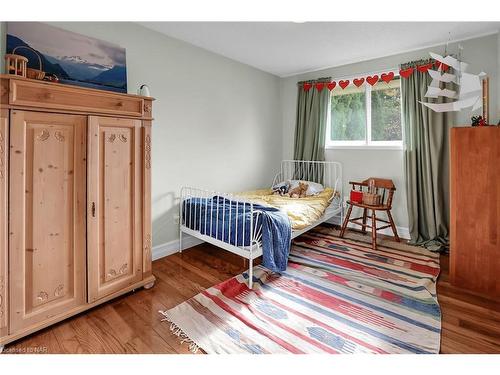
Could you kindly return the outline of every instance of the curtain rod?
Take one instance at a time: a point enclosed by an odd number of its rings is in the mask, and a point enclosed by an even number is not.
[[[413,60],[408,62],[402,63],[400,64],[403,65],[420,65],[432,62],[435,59],[429,58],[421,58],[423,59]]]
[[[436,61],[434,59],[429,57],[430,58],[424,58],[416,60],[408,61],[410,62],[401,63],[400,66],[422,65]],[[455,57],[455,55],[453,54],[449,54],[449,56]]]
[[[322,77],[322,78],[307,80],[297,82],[297,85],[301,85],[305,83],[318,83],[327,82],[331,82],[332,78],[333,77]]]

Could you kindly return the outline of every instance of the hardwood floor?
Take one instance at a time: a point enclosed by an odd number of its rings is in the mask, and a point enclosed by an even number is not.
[[[158,310],[168,309],[195,295],[200,291],[240,273],[246,269],[245,261],[237,256],[207,244],[203,244],[183,252],[153,262],[153,272],[157,279],[155,286],[149,290],[139,290],[110,302],[9,345],[4,350],[8,353],[165,353],[190,353],[186,344],[180,344],[179,339],[170,332],[168,323],[161,322]],[[500,353],[500,301],[489,300],[452,287],[448,281],[448,256],[441,256],[442,271],[438,281],[438,297],[442,312],[442,330],[441,353]]]
[[[500,353],[500,301],[481,297],[452,286],[449,282],[449,255],[442,255],[440,260],[441,270],[437,285],[438,299],[442,314],[441,353]]]

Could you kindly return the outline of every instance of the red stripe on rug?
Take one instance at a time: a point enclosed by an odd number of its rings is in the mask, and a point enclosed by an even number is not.
[[[340,353],[329,346],[322,343],[292,328],[291,328],[254,308],[249,304],[237,298],[226,295],[218,286],[214,286],[214,288],[220,290],[223,295],[227,298],[231,299],[233,302],[237,303],[243,307],[245,307],[253,314],[268,322],[273,324],[278,327],[286,331],[291,334],[300,338],[304,341],[325,351],[331,354],[338,354]],[[237,281],[236,279],[232,279],[227,282],[233,282]],[[247,292],[252,293],[252,290]]]
[[[218,328],[227,333],[227,332],[233,328],[219,316],[214,313],[207,307],[203,305],[198,301],[194,299],[191,299],[185,302],[211,323]],[[239,343],[237,342],[234,344],[239,346],[250,345],[259,345],[254,340],[247,336],[241,331],[239,331]],[[269,354],[271,353],[260,345],[261,353],[265,354]]]
[[[380,264],[384,266],[393,266],[403,268],[401,269],[414,270],[423,273],[430,276],[437,276],[439,270],[438,268],[413,262],[410,260],[404,260],[390,257],[372,252],[367,252],[363,249],[356,249],[356,250],[381,257],[389,258],[396,261],[402,262],[407,264],[407,266],[390,263],[374,258],[368,257],[370,256],[356,254],[351,252],[347,253],[330,247],[326,247],[312,243],[317,241],[317,238],[311,238],[311,240],[306,240],[301,243],[313,247],[312,250],[319,249],[323,249],[327,250],[332,253],[334,253],[329,256],[335,256],[335,254],[344,255],[348,255],[351,257],[363,260],[369,261],[375,264]],[[331,245],[338,245],[338,243],[330,240],[322,239]],[[297,244],[301,244],[299,241]]]
[[[432,253],[428,254],[424,254],[417,252],[412,251],[408,249],[397,249],[390,247],[382,245],[377,245],[377,249],[373,250],[371,246],[371,242],[364,242],[360,240],[353,239],[341,238],[335,235],[327,234],[319,232],[309,232],[302,235],[302,236],[307,237],[312,237],[317,236],[317,238],[327,239],[329,241],[344,245],[353,246],[367,250],[369,252],[377,253],[381,251],[394,255],[404,256],[415,260],[427,262],[438,263],[439,258],[436,254]]]
[[[221,308],[230,314],[236,317],[243,323],[249,327],[253,329],[259,333],[267,337],[293,354],[306,354],[294,346],[256,326],[241,314],[233,309],[218,297],[210,294],[206,290],[201,292],[204,295],[215,303]]]
[[[379,254],[379,252],[387,253],[392,255],[396,255],[409,258],[416,261],[427,262],[435,263],[438,269],[439,263],[439,258],[434,259],[428,257],[434,254],[427,255],[413,252],[409,250],[397,250],[381,245],[377,245],[377,250],[373,251],[371,247],[371,243],[366,243],[356,240],[349,240],[340,238],[333,235],[330,235],[319,232],[314,232],[310,233],[306,233],[301,236],[311,238],[320,238],[331,243],[335,244],[348,246],[359,250],[369,252],[367,253]],[[427,259],[419,258],[416,256],[427,257]],[[313,236],[318,235],[318,237]]]
[[[255,292],[262,300],[271,301],[275,305],[298,316],[315,324],[329,331],[364,347],[372,350],[380,354],[387,354],[387,352],[370,344],[359,339],[346,333],[329,326],[322,322],[308,315],[302,313],[288,306],[281,303],[276,300],[265,295],[259,290],[255,290]]]
[[[294,288],[281,288],[282,291],[299,297],[308,301],[312,301],[346,316],[353,319],[380,327],[383,326],[392,329],[403,330],[395,324],[387,320],[382,316],[376,314],[368,309],[345,300],[332,296],[311,288],[293,279],[281,274],[280,278],[269,283],[267,285],[271,286],[277,281],[281,283],[287,280],[294,284]]]
[[[338,284],[350,289],[359,293],[359,289],[355,288],[349,284],[349,280],[338,275],[332,273],[323,269],[322,271],[326,274],[325,276],[315,275],[316,277],[333,282],[333,283]],[[378,287],[371,287],[373,290],[378,292],[374,295],[383,299],[390,302],[399,303],[401,302],[402,298],[401,296],[388,290],[384,290]],[[304,270],[304,266],[293,262],[289,262],[288,267],[291,268],[302,271]]]
[[[392,271],[382,270],[376,267],[367,265],[363,265],[353,261],[337,258],[333,256],[324,255],[310,249],[293,249],[290,255],[292,256],[296,254],[304,256],[306,258],[308,257],[314,260],[320,261],[327,264],[335,265],[339,266],[355,271],[363,272],[370,275],[385,278],[389,280],[393,280],[403,282],[413,282],[405,277],[399,275],[397,271]]]

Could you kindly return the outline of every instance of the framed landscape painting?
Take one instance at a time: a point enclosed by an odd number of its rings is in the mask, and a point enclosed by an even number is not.
[[[114,44],[71,32],[42,23],[34,22],[7,22],[7,53],[14,53],[28,57],[28,68],[40,69],[51,75],[55,75],[60,83],[64,83],[92,88],[127,93],[126,58],[125,49]],[[42,67],[39,67],[39,55]]]

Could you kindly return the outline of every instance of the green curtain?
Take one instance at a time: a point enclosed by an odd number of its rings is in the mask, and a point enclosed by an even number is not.
[[[430,74],[415,70],[409,78],[401,78],[402,114],[405,144],[404,157],[405,179],[411,243],[424,246],[432,250],[441,250],[447,247],[449,236],[449,135],[453,122],[454,114],[449,112],[439,113],[433,111],[422,105],[419,101],[429,101],[424,96],[431,81]],[[402,69],[427,63],[430,61],[419,61],[401,65]],[[443,98],[439,98],[436,102],[443,102]]]
[[[315,81],[299,82],[298,87],[296,121],[294,149],[294,160],[324,161],[324,152],[330,93],[326,86],[322,90],[318,90],[315,86],[316,83],[327,83],[331,81],[331,78],[327,77]],[[307,92],[303,87],[303,83],[310,83],[312,86]]]

